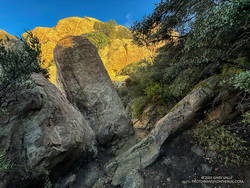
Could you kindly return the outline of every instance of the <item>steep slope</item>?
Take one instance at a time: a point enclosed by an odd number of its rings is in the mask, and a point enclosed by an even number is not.
[[[3,39],[9,38],[10,39],[14,39],[17,38],[9,34],[5,31],[0,29],[0,40]]]
[[[51,28],[43,27],[38,27],[32,30],[33,34],[38,37],[41,43],[42,47],[42,58],[44,61],[45,67],[48,67],[50,71],[50,79],[53,83],[57,83],[56,72],[56,67],[53,61],[53,50],[59,40],[67,36],[76,36],[97,33],[101,33],[106,35],[103,36],[107,37],[108,44],[99,49],[99,53],[104,64],[112,80],[122,80],[123,78],[116,76],[117,71],[118,72],[127,65],[131,63],[139,61],[145,58],[147,59],[152,57],[154,53],[154,48],[139,47],[132,43],[132,39],[130,31],[124,26],[117,25],[111,21],[111,22],[104,23],[96,19],[87,17],[83,18],[77,17],[71,17],[60,20],[55,27]]]

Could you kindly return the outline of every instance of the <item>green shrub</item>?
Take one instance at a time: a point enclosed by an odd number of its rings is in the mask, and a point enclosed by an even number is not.
[[[133,76],[131,75],[135,74],[141,70],[139,69],[144,69],[142,68],[150,65],[150,63],[145,60],[141,60],[141,61],[133,63],[130,64],[123,68],[118,74],[118,75],[125,76]]]
[[[170,83],[177,77],[180,72],[179,68],[177,67],[179,66],[169,66],[171,67],[166,67],[163,71],[162,80],[166,83]]]
[[[84,35],[85,37],[89,39],[91,43],[95,45],[98,49],[101,49],[105,47],[110,44],[110,40],[109,37],[107,37],[104,33],[100,32],[92,32],[94,33],[89,33]]]
[[[115,20],[111,20],[105,23],[99,22],[95,23],[94,28],[95,30],[104,34],[110,38],[115,38],[116,32],[116,25],[117,25]]]
[[[147,87],[146,87],[144,91],[146,96],[152,99],[158,99],[160,98],[162,93],[163,93],[163,87],[158,83],[152,83],[152,84]]]
[[[11,84],[12,86],[17,88],[28,87],[32,85],[28,80],[29,80],[32,73],[40,73],[44,74],[47,79],[48,77],[48,70],[41,68],[42,62],[40,56],[41,51],[41,47],[39,41],[33,34],[28,32],[25,38],[20,39],[22,42],[22,49],[11,49],[6,47],[6,43],[10,42],[8,39],[7,41],[1,40],[0,43],[0,80],[1,85],[7,85]]]
[[[243,90],[247,92],[250,92],[250,71],[246,71],[235,75],[230,81],[232,85],[236,88]]]
[[[133,38],[131,33],[130,30],[124,27],[120,26],[118,26],[115,20],[111,20],[105,23],[99,22],[95,23],[94,28],[95,30],[104,34],[110,38],[113,39],[131,39]]]
[[[135,119],[137,118],[142,114],[143,110],[145,107],[148,101],[147,97],[143,96],[145,97],[142,96],[141,97],[135,98],[132,103],[131,108],[132,118]]]
[[[250,124],[250,111],[248,111],[243,114],[243,118],[242,122],[248,124]]]
[[[121,39],[132,39],[133,37],[129,29],[128,29],[124,27],[120,27],[116,32],[116,37],[114,38]]]
[[[218,155],[215,161],[224,163],[224,165],[229,166],[234,166],[247,164],[250,162],[249,157],[247,157],[248,148],[246,146],[246,141],[240,138],[240,136],[227,130],[224,126],[219,124],[216,122],[206,122],[200,124],[195,128],[192,130],[192,134],[197,140],[205,149],[205,150],[214,151],[218,154]]]
[[[151,66],[150,64],[143,61],[141,62],[135,64],[137,65],[132,65],[127,67],[122,71],[123,73],[123,75],[127,75],[130,77],[131,83],[133,83],[131,87],[128,88],[130,89],[129,92],[130,92],[132,97],[134,98],[145,95],[145,91],[144,93],[145,88],[149,86],[150,83],[152,83],[152,79],[150,78],[152,73],[152,72],[149,67]]]
[[[169,86],[168,82],[164,81],[163,75],[166,74],[165,69],[162,69],[162,67],[155,63],[156,64],[146,61],[147,60],[142,60],[142,61],[135,63],[129,65],[122,70],[119,74],[122,75],[127,75],[130,77],[132,84],[133,82],[132,86],[129,86],[129,92],[132,98],[136,98],[141,96],[145,96],[152,102],[162,103],[167,102],[167,100],[175,101],[175,99],[169,88]],[[176,76],[178,75],[173,75],[173,80]]]
[[[116,20],[108,20],[110,21],[106,22],[106,24],[113,28],[116,26],[117,26],[117,24]]]
[[[11,169],[13,165],[12,165],[11,161],[7,159],[5,153],[4,152],[0,152],[0,170],[6,170]]]
[[[128,95],[128,91],[129,92],[127,87],[123,86],[122,87],[118,87],[117,90],[118,93],[120,97],[123,97]]]

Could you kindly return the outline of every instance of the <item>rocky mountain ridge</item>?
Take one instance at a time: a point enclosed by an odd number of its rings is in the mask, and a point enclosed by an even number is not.
[[[49,69],[50,77],[50,81],[57,85],[57,73],[56,66],[53,60],[53,51],[55,47],[57,42],[61,39],[67,36],[75,36],[86,35],[105,32],[105,29],[109,29],[112,30],[111,36],[106,36],[107,33],[103,36],[108,38],[108,44],[104,47],[98,50],[100,56],[110,76],[113,81],[122,81],[128,77],[122,76],[117,75],[123,68],[132,63],[138,62],[144,59],[150,60],[156,55],[156,49],[160,46],[154,45],[150,47],[140,46],[133,43],[132,36],[131,32],[125,26],[114,24],[111,28],[107,28],[101,29],[99,28],[106,24],[94,18],[88,17],[81,18],[79,17],[69,17],[59,20],[55,27],[50,28],[48,27],[38,27],[34,28],[31,32],[38,38],[41,44],[41,58],[44,63],[44,67]],[[11,39],[17,38],[9,34],[5,31],[1,30],[0,33],[0,39],[8,37]],[[97,40],[103,40],[98,38]],[[25,36],[25,32],[23,35]]]
[[[78,17],[68,17],[70,18],[65,18],[59,21],[56,26],[51,28],[45,27],[38,27],[33,29],[32,32],[39,39],[41,43],[42,53],[42,60],[44,60],[45,67],[49,67],[51,78],[52,83],[56,83],[56,67],[53,61],[53,51],[55,47],[57,42],[61,39],[67,36],[78,36],[86,34],[105,33],[104,37],[108,39],[108,44],[102,48],[98,50],[101,58],[112,80],[118,81],[126,79],[124,77],[120,77],[116,75],[120,70],[129,64],[145,59],[151,59],[155,54],[156,47],[152,46],[151,48],[147,47],[140,47],[136,45],[132,42],[132,38],[131,33],[126,27],[112,23],[108,25],[110,23],[105,23],[93,18],[87,17],[82,18]]]

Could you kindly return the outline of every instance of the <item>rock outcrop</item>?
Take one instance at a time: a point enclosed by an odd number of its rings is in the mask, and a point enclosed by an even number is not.
[[[59,41],[55,49],[54,54],[58,69],[59,76],[58,77],[63,86],[70,101],[75,104],[90,122],[91,126],[96,133],[99,143],[105,144],[115,139],[128,136],[132,131],[132,127],[121,101],[115,89],[114,88],[106,70],[98,54],[96,47],[86,39],[80,36],[67,37]]]
[[[97,151],[96,146],[95,135],[93,131],[86,120],[82,115],[66,98],[58,89],[41,75],[39,74],[32,74],[32,80],[35,85],[33,88],[9,93],[7,95],[2,101],[1,107],[0,126],[0,145],[1,151],[5,152],[7,157],[13,163],[13,167],[26,173],[32,178],[47,174],[52,170],[56,168],[66,170],[68,164],[79,158],[80,155],[89,156],[95,155]],[[59,166],[67,161],[65,165]]]

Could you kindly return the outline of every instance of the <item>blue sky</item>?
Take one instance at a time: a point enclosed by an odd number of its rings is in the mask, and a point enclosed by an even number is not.
[[[73,16],[84,17],[86,16],[95,18],[105,22],[114,18],[119,24],[128,26],[132,24],[134,21],[139,20],[145,15],[149,14],[153,9],[156,3],[160,2],[160,0],[1,0],[0,5],[0,28],[8,32],[13,35],[19,36],[21,34],[26,30],[30,30],[38,26],[47,27],[51,27],[56,25],[57,21],[63,18]]]

